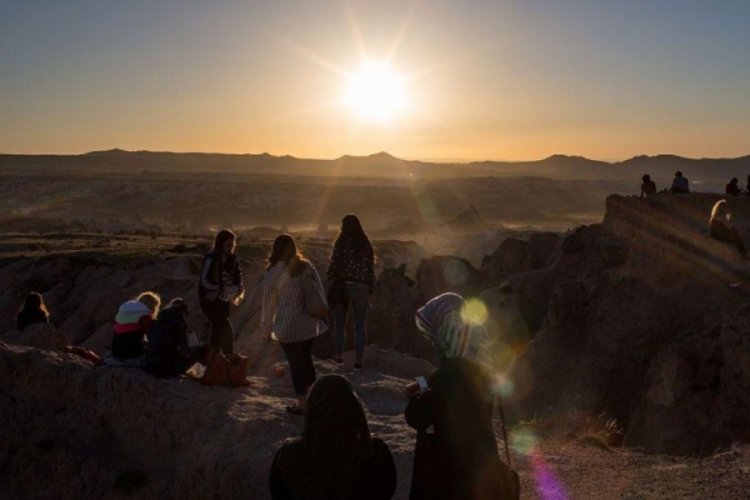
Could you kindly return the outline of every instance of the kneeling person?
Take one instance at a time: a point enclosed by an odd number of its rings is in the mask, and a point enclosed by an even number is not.
[[[172,300],[166,308],[161,311],[149,331],[145,360],[147,370],[156,375],[166,377],[180,375],[190,368],[196,362],[205,364],[209,346],[204,345],[190,346],[187,340],[187,317],[189,313],[187,305],[181,297]]]

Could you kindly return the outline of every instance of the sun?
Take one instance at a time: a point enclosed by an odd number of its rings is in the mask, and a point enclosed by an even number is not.
[[[369,121],[389,122],[405,110],[407,102],[405,79],[400,76],[386,64],[369,62],[364,64],[356,71],[349,74],[346,88],[345,99],[350,108],[358,114],[361,119]]]

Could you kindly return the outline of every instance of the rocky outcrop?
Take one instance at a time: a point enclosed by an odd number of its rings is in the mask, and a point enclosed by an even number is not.
[[[509,372],[514,385],[512,400],[518,418],[542,417],[566,413],[610,414],[624,429],[624,444],[664,453],[707,453],[736,439],[750,440],[749,398],[746,384],[750,375],[750,359],[746,354],[750,328],[744,316],[750,303],[750,269],[731,246],[711,240],[703,229],[712,200],[699,195],[694,198],[669,196],[646,199],[609,197],[604,224],[579,228],[564,239],[561,257],[551,271],[554,275],[548,312],[541,328]]]

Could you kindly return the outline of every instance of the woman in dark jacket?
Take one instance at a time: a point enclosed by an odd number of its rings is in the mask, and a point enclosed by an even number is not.
[[[30,292],[27,296],[22,307],[19,311],[17,317],[17,326],[19,331],[22,331],[29,325],[37,323],[49,323],[49,314],[44,303],[42,295],[37,292]]]
[[[351,384],[347,379],[338,375],[324,375],[312,386],[305,410],[305,426],[301,437],[287,441],[278,451],[274,459],[270,475],[270,493],[273,500],[371,500],[388,499],[393,496],[396,485],[396,469],[389,449],[382,440],[371,437],[362,405]]]
[[[216,236],[213,250],[206,255],[203,262],[199,289],[200,307],[211,323],[211,331],[210,346],[216,352],[223,351],[225,355],[233,354],[234,331],[229,319],[232,304],[238,304],[244,295],[244,288],[242,271],[235,253],[236,243],[236,235],[228,230],[221,230]]]
[[[334,360],[338,363],[342,363],[348,310],[351,303],[355,330],[355,371],[361,370],[366,339],[366,320],[370,296],[374,289],[374,255],[373,248],[357,216],[349,213],[342,220],[341,230],[334,244],[327,271],[329,282],[329,306],[335,310],[335,349]]]
[[[483,326],[466,321],[465,303],[459,295],[449,293],[434,298],[416,313],[417,326],[436,347],[441,359],[440,367],[426,379],[420,377],[417,384],[406,388],[411,397],[405,413],[407,423],[417,430],[417,436],[410,499],[448,499],[509,499],[518,497],[518,476],[499,460],[494,430],[491,422],[495,392],[489,340]]]
[[[171,301],[168,306],[159,313],[157,319],[153,322],[149,332],[145,358],[146,369],[155,375],[162,377],[168,377],[180,375],[197,362],[205,364],[208,351],[208,347],[204,345],[190,346],[187,340],[187,324],[188,308],[183,299],[177,298]]]

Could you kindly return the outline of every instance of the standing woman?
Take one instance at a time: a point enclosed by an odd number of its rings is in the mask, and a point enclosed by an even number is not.
[[[229,320],[231,304],[237,305],[242,299],[244,295],[243,277],[238,258],[235,254],[236,242],[236,235],[231,231],[223,229],[216,236],[213,249],[205,255],[202,267],[199,289],[200,307],[211,323],[212,328],[210,342],[211,349],[215,352],[222,351],[226,356],[233,353],[234,330]]]
[[[354,371],[362,370],[363,354],[367,339],[366,322],[370,294],[374,291],[374,254],[372,245],[356,215],[348,214],[342,220],[341,230],[334,244],[326,273],[329,280],[329,303],[335,312],[335,355],[334,360],[338,363],[342,363],[348,309],[351,302],[354,317],[355,337],[355,356]]]
[[[313,265],[298,251],[295,241],[290,234],[282,234],[275,239],[262,284],[262,297],[261,328],[264,334],[280,343],[288,360],[295,392],[298,400],[298,405],[285,408],[290,414],[303,415],[307,392],[316,379],[316,374],[312,358],[312,347],[316,338],[326,330],[327,307],[325,305],[322,283]]]

